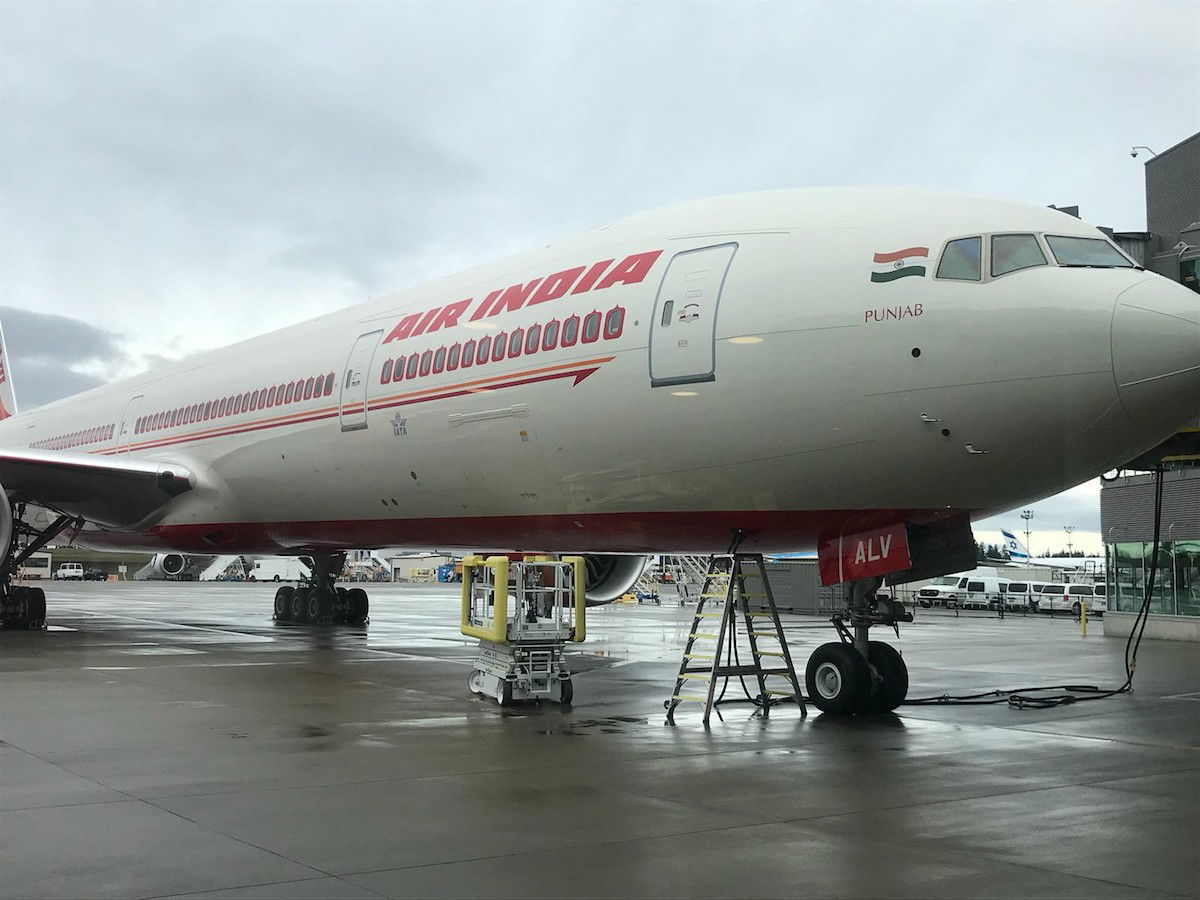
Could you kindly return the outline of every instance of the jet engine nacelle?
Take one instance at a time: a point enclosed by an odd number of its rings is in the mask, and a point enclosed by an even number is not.
[[[176,553],[161,553],[155,555],[150,565],[154,576],[159,577],[174,577],[183,572],[187,565],[187,559],[184,555]]]
[[[627,593],[634,585],[647,565],[649,557],[645,556],[602,554],[585,554],[585,590],[588,607],[610,603]]]

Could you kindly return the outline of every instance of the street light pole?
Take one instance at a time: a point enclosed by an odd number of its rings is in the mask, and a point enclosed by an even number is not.
[[[1035,514],[1032,510],[1026,509],[1021,512],[1020,516],[1024,521],[1025,525],[1024,532],[1026,539],[1026,550],[1030,556],[1030,563],[1032,566],[1033,558],[1032,549],[1030,545],[1030,528],[1029,523]]]
[[[1063,528],[1067,535],[1067,542],[1068,556],[1071,556],[1073,547],[1072,544],[1071,536],[1077,526],[1071,525],[1064,525]]]

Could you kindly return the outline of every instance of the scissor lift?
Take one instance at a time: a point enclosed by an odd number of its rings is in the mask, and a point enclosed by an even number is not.
[[[514,560],[506,556],[472,557],[463,559],[462,634],[479,639],[479,653],[467,685],[474,693],[494,697],[501,706],[517,701],[543,698],[569,704],[574,693],[564,655],[565,642],[582,642],[585,638],[586,601],[583,557],[526,556]]]

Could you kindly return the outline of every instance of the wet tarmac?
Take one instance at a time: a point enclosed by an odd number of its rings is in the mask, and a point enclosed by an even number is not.
[[[591,612],[588,642],[575,657],[575,704],[500,708],[466,690],[473,645],[458,634],[454,588],[384,585],[372,589],[372,622],[366,628],[277,626],[270,621],[272,585],[161,584],[55,584],[50,592],[51,631],[0,633],[0,897],[458,897],[659,896],[682,897],[1200,897],[1200,646],[1146,641],[1133,694],[1059,709],[1014,711],[1004,707],[905,707],[897,717],[839,720],[780,707],[765,721],[748,706],[726,706],[707,732],[686,706],[672,729],[662,721],[690,614],[676,607],[614,605]],[[1071,620],[921,612],[899,643],[910,668],[913,696],[1043,684],[1120,682],[1122,646],[1093,621],[1085,640]],[[792,618],[789,629],[797,662],[834,634],[827,624]]]

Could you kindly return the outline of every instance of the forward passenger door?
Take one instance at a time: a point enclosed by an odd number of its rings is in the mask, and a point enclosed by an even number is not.
[[[651,323],[649,368],[652,387],[715,381],[715,334],[719,301],[729,267],[738,245],[729,243],[678,253],[671,259],[660,286]]]

